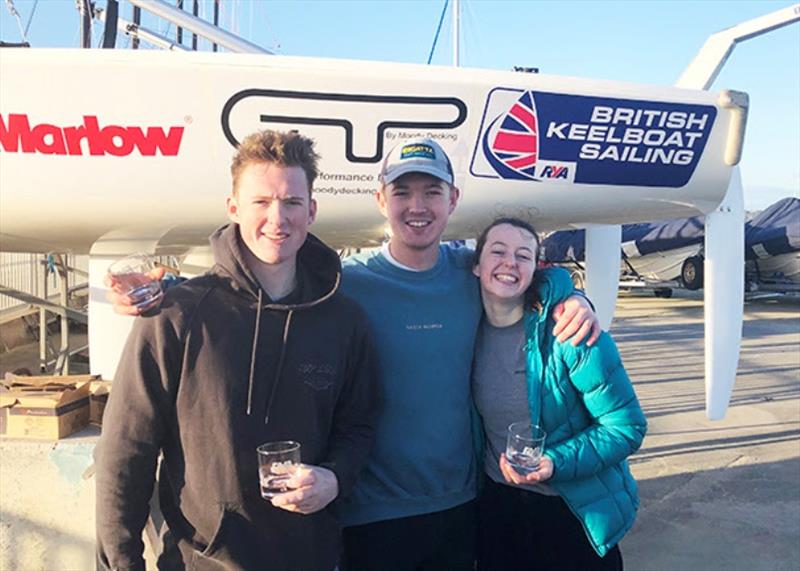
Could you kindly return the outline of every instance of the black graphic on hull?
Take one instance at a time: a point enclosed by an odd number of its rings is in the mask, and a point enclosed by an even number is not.
[[[452,97],[361,95],[262,89],[247,89],[235,94],[227,101],[222,110],[221,121],[222,130],[228,141],[235,147],[239,144],[230,127],[230,115],[235,105],[244,99],[250,97],[259,97],[339,102],[374,103],[430,106],[435,105],[453,106],[459,113],[453,121],[414,121],[386,120],[378,124],[376,132],[376,152],[371,156],[358,156],[353,151],[353,123],[345,118],[306,117],[301,115],[281,115],[261,114],[259,118],[262,123],[277,123],[342,127],[345,132],[345,155],[348,161],[355,163],[377,163],[382,159],[385,130],[393,128],[424,129],[453,129],[463,124],[467,116],[467,105],[458,98]]]

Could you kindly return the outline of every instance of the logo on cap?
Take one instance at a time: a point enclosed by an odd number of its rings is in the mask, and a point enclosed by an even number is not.
[[[453,184],[453,169],[445,152],[437,142],[427,138],[418,138],[398,143],[389,153],[384,161],[380,176],[380,180],[385,184],[390,184],[401,176],[411,173],[424,173],[438,178],[449,184]]]
[[[401,150],[400,159],[422,158],[426,159],[435,160],[435,151],[431,146],[423,144],[413,144],[409,145],[405,145]]]

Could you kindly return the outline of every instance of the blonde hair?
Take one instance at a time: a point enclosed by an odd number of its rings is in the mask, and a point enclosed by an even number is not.
[[[313,184],[318,174],[318,165],[319,155],[315,152],[313,140],[300,134],[296,131],[285,132],[269,130],[263,130],[251,134],[241,141],[231,162],[232,192],[236,197],[239,178],[248,165],[262,163],[269,163],[284,167],[291,167],[298,166],[304,170],[308,183],[309,198],[311,196]]]

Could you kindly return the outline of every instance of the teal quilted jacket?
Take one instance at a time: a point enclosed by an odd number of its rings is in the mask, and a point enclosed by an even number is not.
[[[613,339],[605,331],[591,348],[583,344],[577,347],[556,341],[552,334],[553,322],[548,319],[553,305],[570,294],[572,284],[557,272],[541,272],[539,292],[542,309],[525,315],[528,398],[532,422],[541,425],[547,433],[545,454],[553,460],[554,472],[548,483],[558,492],[581,522],[592,545],[600,556],[604,556],[633,525],[639,502],[636,483],[625,460],[641,446],[646,430],[646,421]]]

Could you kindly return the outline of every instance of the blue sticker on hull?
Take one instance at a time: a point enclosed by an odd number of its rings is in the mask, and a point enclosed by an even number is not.
[[[469,172],[475,176],[516,180],[553,181],[630,186],[681,187],[688,183],[703,153],[717,114],[715,106],[656,102],[572,95],[502,88],[496,88],[489,93]]]

